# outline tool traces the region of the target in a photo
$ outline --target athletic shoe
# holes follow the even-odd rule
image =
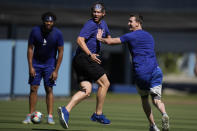
[[[169,131],[169,118],[167,114],[164,114],[162,117],[162,131]]]
[[[48,116],[47,119],[47,123],[51,125],[54,125],[55,123],[52,116]]]
[[[152,125],[154,126],[150,126],[149,131],[160,131],[156,125]]]
[[[32,123],[31,120],[31,114],[29,114],[25,117],[27,118],[23,121],[21,122],[24,124],[31,124]]]
[[[64,107],[58,107],[58,109],[57,109],[60,123],[61,124],[63,128],[67,129],[68,127],[69,114],[66,108]]]
[[[106,125],[111,123],[109,119],[107,119],[103,114],[99,115],[98,115],[95,113],[94,112],[90,119],[95,122],[98,122],[102,124],[106,124]]]

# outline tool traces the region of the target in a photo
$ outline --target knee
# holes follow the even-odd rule
[[[157,106],[158,105],[161,103],[162,103],[161,98],[160,97],[155,95],[151,95],[152,99],[152,101],[153,105]]]
[[[109,80],[107,80],[103,81],[101,84],[100,82],[100,86],[105,88],[109,88],[110,84]]]
[[[82,93],[83,98],[86,98],[90,96],[91,95],[91,91],[86,89],[82,89],[80,90]],[[78,100],[78,98],[75,99]]]
[[[108,80],[104,82],[104,87],[109,88],[110,84],[110,82]]]
[[[156,106],[162,103],[162,101],[158,99],[153,99],[152,102],[154,106]]]
[[[106,74],[102,76],[102,77],[97,80],[97,84],[101,87],[106,88],[108,89],[110,85],[110,83],[106,75]]]
[[[91,94],[91,89],[90,91],[88,90],[87,89],[85,93],[86,97],[89,97]]]
[[[85,85],[81,86],[81,89],[79,89],[83,92],[84,92],[85,97],[89,97],[91,95],[92,89],[92,85],[91,84],[87,84],[84,86]]]
[[[52,87],[45,87],[45,90],[47,94],[53,93],[53,91]]]
[[[34,86],[32,86],[30,90],[30,93],[37,93],[38,87]]]

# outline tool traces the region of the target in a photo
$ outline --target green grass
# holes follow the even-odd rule
[[[102,125],[98,123],[92,122],[89,119],[92,114],[95,110],[95,93],[91,97],[84,101],[74,108],[70,114],[69,127],[68,131],[148,131],[148,123],[144,113],[141,107],[140,99],[138,95],[120,94],[108,94],[105,102],[104,109],[104,114],[112,121],[112,125]],[[20,131],[24,130],[43,131],[58,131],[65,130],[60,125],[58,119],[56,110],[58,106],[66,105],[71,98],[66,98],[64,99],[55,99],[54,106],[54,116],[56,124],[54,125],[50,125],[46,124],[46,116],[44,118],[41,124],[31,124],[25,125],[21,123],[24,119],[28,111],[28,99],[18,99],[10,101],[0,101],[0,131]],[[166,105],[166,108],[170,117],[170,123],[171,131],[192,131],[197,130],[197,95],[191,96],[164,96],[163,99]],[[37,109],[46,115],[46,107],[44,99],[39,99],[37,105]],[[161,116],[159,112],[154,108],[153,109],[156,123],[160,129],[161,127]]]

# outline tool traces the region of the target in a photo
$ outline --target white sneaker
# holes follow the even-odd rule
[[[25,117],[27,118],[23,121],[21,122],[24,124],[31,124],[32,123],[31,120],[31,115],[29,114]]]
[[[51,125],[54,125],[55,123],[55,121],[54,121],[52,116],[48,116],[47,119],[47,123]]]
[[[149,131],[160,131],[158,127],[155,125],[154,126],[150,126]]]
[[[162,117],[162,131],[169,131],[169,118],[167,114],[164,114]]]

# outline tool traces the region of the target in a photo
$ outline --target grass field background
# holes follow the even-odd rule
[[[90,117],[95,110],[95,105],[96,97],[94,93],[91,97],[82,102],[72,110],[70,114],[69,127],[68,131],[148,131],[148,123],[144,113],[141,107],[140,99],[138,95],[126,94],[108,94],[105,102],[104,109],[104,114],[112,121],[111,125],[103,125],[90,121]],[[20,131],[24,130],[43,131],[60,131],[65,130],[60,126],[56,110],[58,106],[66,105],[71,97],[63,99],[55,99],[54,106],[54,117],[56,124],[54,125],[48,125],[46,122],[46,108],[45,99],[42,98],[38,99],[37,110],[42,112],[45,115],[41,124],[28,124],[26,125],[21,123],[25,118],[25,117],[28,112],[28,98],[24,99],[19,99],[6,101],[4,100],[0,100],[0,131]],[[169,96],[163,95],[163,101],[165,102],[167,111],[170,117],[170,131],[197,131],[197,95],[183,96]],[[153,109],[156,123],[161,130],[161,116],[159,112],[154,108]]]

